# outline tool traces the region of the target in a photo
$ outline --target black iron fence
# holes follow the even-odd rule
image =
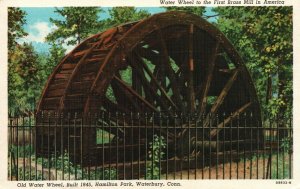
[[[254,120],[251,113],[236,115],[211,115],[207,116],[189,115],[166,115],[162,113],[155,114],[151,113],[132,113],[128,114],[120,113],[113,114],[103,112],[94,114],[80,115],[75,113],[71,114],[43,113],[34,116],[18,117],[9,117],[8,140],[9,147],[8,156],[8,180],[88,180],[151,179],[291,179],[293,170],[292,141],[293,137],[292,120]]]

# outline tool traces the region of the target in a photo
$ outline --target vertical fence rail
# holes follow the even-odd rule
[[[145,179],[268,179],[291,179],[293,166],[293,138],[292,118],[287,120],[267,119],[261,123],[253,118],[253,114],[248,112],[240,115],[233,119],[233,115],[196,115],[155,113],[112,113],[106,112],[90,113],[85,118],[77,113],[56,113],[42,112],[33,116],[9,117],[8,132],[8,158],[9,180],[86,180]],[[225,119],[231,120],[227,123]]]

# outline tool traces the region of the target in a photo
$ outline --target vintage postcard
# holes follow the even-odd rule
[[[1,30],[1,91],[1,164],[0,188],[154,188],[196,188],[200,187],[249,188],[300,188],[299,161],[299,130],[298,119],[299,67],[296,63],[299,59],[299,2],[291,0],[163,0],[139,2],[103,1],[80,2],[67,0],[62,2],[21,1],[1,1],[1,20],[4,26]]]

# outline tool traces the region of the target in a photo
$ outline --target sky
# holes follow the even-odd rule
[[[26,23],[24,26],[24,30],[29,34],[23,38],[18,41],[21,42],[31,42],[34,47],[36,51],[40,53],[43,52],[47,53],[49,51],[50,45],[46,42],[45,41],[45,37],[52,31],[56,29],[56,26],[54,25],[50,22],[50,18],[57,19],[62,19],[63,17],[59,15],[60,14],[54,12],[56,8],[52,7],[28,7],[24,8],[20,8],[26,12]],[[136,10],[144,9],[153,14],[161,12],[164,12],[164,9],[160,7],[151,7],[147,8],[141,7]],[[104,11],[100,13],[99,17],[101,18],[99,19],[105,19],[109,17],[109,16],[108,12],[110,8],[108,7],[101,7]],[[74,48],[74,46],[64,46],[64,48],[66,48],[68,52]],[[211,9],[208,8],[207,13],[209,14],[211,13]]]

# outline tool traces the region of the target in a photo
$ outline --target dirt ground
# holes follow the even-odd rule
[[[268,178],[270,178],[270,171],[267,171],[268,160],[269,159],[264,159],[256,159],[230,163],[220,164],[211,168],[207,167],[203,169],[195,169],[188,171],[186,170],[174,172],[167,175],[163,175],[162,178],[169,179],[266,179],[267,172],[268,172]],[[289,160],[288,156],[284,160],[284,165],[281,157],[278,162],[278,174],[279,178],[289,178],[289,167],[290,169]],[[272,170],[271,174],[274,179],[277,175],[277,159],[273,155],[271,164]]]

